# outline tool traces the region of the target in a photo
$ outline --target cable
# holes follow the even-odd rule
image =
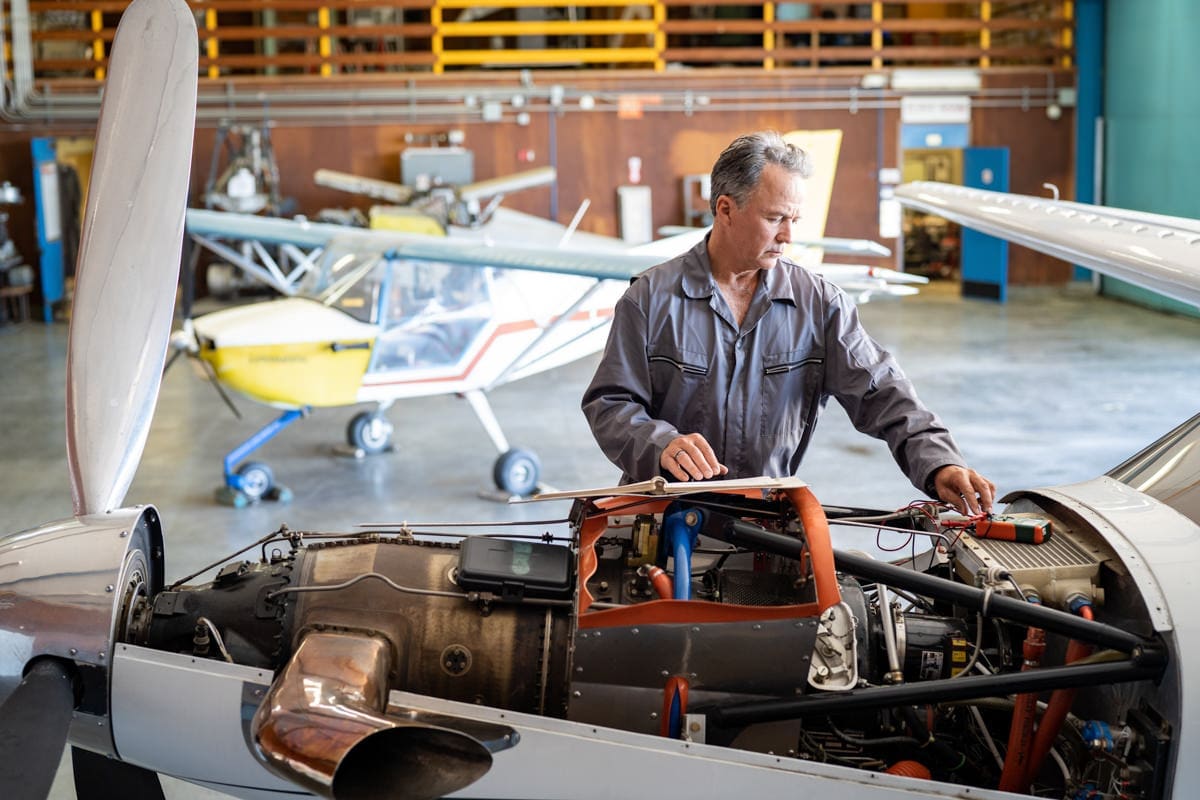
[[[273,599],[281,594],[332,591],[348,588],[368,578],[374,578],[382,581],[395,590],[406,593],[421,595],[449,597],[460,599],[468,599],[469,595],[465,593],[407,587],[396,583],[386,576],[376,572],[367,572],[357,576],[341,583],[315,586],[297,587],[285,587],[267,594],[267,599]]]
[[[197,624],[204,624],[212,634],[213,638],[216,643],[219,650],[227,663],[233,663],[233,659],[224,645],[223,640],[216,626],[206,617],[201,616],[197,620]]]
[[[977,706],[973,705],[968,705],[967,707],[981,733],[988,748],[992,754],[996,762],[998,767],[1003,768],[1003,757],[1001,756]]]

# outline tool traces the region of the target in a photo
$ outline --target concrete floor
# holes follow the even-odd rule
[[[1000,492],[1081,481],[1106,471],[1200,409],[1197,392],[1200,369],[1200,322],[1094,297],[1086,287],[1013,289],[1008,305],[960,300],[953,285],[933,284],[911,299],[871,302],[860,309],[869,331],[895,353],[926,401],[949,425],[972,465],[994,480]],[[494,451],[465,401],[442,397],[404,402],[393,407],[396,452],[359,461],[335,454],[352,409],[320,410],[266,446],[259,455],[296,495],[289,505],[266,503],[240,511],[214,503],[224,453],[274,413],[241,400],[242,422],[235,420],[210,388],[182,362],[168,373],[140,469],[127,496],[127,504],[155,503],[165,520],[167,581],[219,560],[285,523],[293,529],[339,531],[368,522],[454,520],[562,520],[567,502],[507,506],[480,497],[477,490],[489,488]],[[31,324],[0,326],[0,414],[0,503],[5,531],[15,531],[69,515],[71,506],[63,437],[65,326]],[[596,362],[595,357],[501,388],[492,395],[494,409],[511,443],[539,452],[544,481],[560,489],[611,485],[619,475],[595,446],[577,404]],[[856,433],[835,403],[826,411],[800,475],[826,504],[897,508],[918,496],[893,464],[884,444]],[[168,798],[218,797],[206,790],[166,779]],[[65,766],[51,797],[74,797]],[[860,534],[838,534],[841,547],[870,547]],[[560,523],[540,522],[536,528],[559,529]]]

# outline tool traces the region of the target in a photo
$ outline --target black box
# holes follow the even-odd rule
[[[457,576],[457,582],[463,590],[492,592],[504,599],[517,600],[524,597],[548,599],[570,599],[573,593],[573,552],[569,547],[535,542],[526,542],[477,536],[464,539],[461,546]]]

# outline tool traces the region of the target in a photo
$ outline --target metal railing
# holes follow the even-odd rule
[[[647,69],[662,72],[687,67],[826,70],[904,67],[1043,68],[1049,70],[1072,67],[1072,0],[973,0],[792,3],[729,2],[714,6],[671,0],[650,3],[622,0],[534,3],[527,0],[401,0],[375,5],[359,0],[192,0],[201,40],[201,77],[212,79],[298,75],[345,78],[368,73],[488,71],[540,68]],[[4,0],[2,71],[7,82],[18,79],[24,71],[33,83],[104,79],[110,42],[126,0]],[[25,30],[28,41],[15,41]]]

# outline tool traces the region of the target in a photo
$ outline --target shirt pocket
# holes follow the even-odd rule
[[[707,415],[704,411],[706,405],[703,400],[710,370],[707,353],[687,350],[670,345],[659,345],[647,349],[651,380],[651,415],[670,422],[686,432],[695,432],[704,424]]]
[[[825,359],[823,353],[807,349],[763,355],[762,363],[762,387],[761,436],[770,447],[785,445],[793,450],[799,447],[805,430],[815,411],[822,380]]]

